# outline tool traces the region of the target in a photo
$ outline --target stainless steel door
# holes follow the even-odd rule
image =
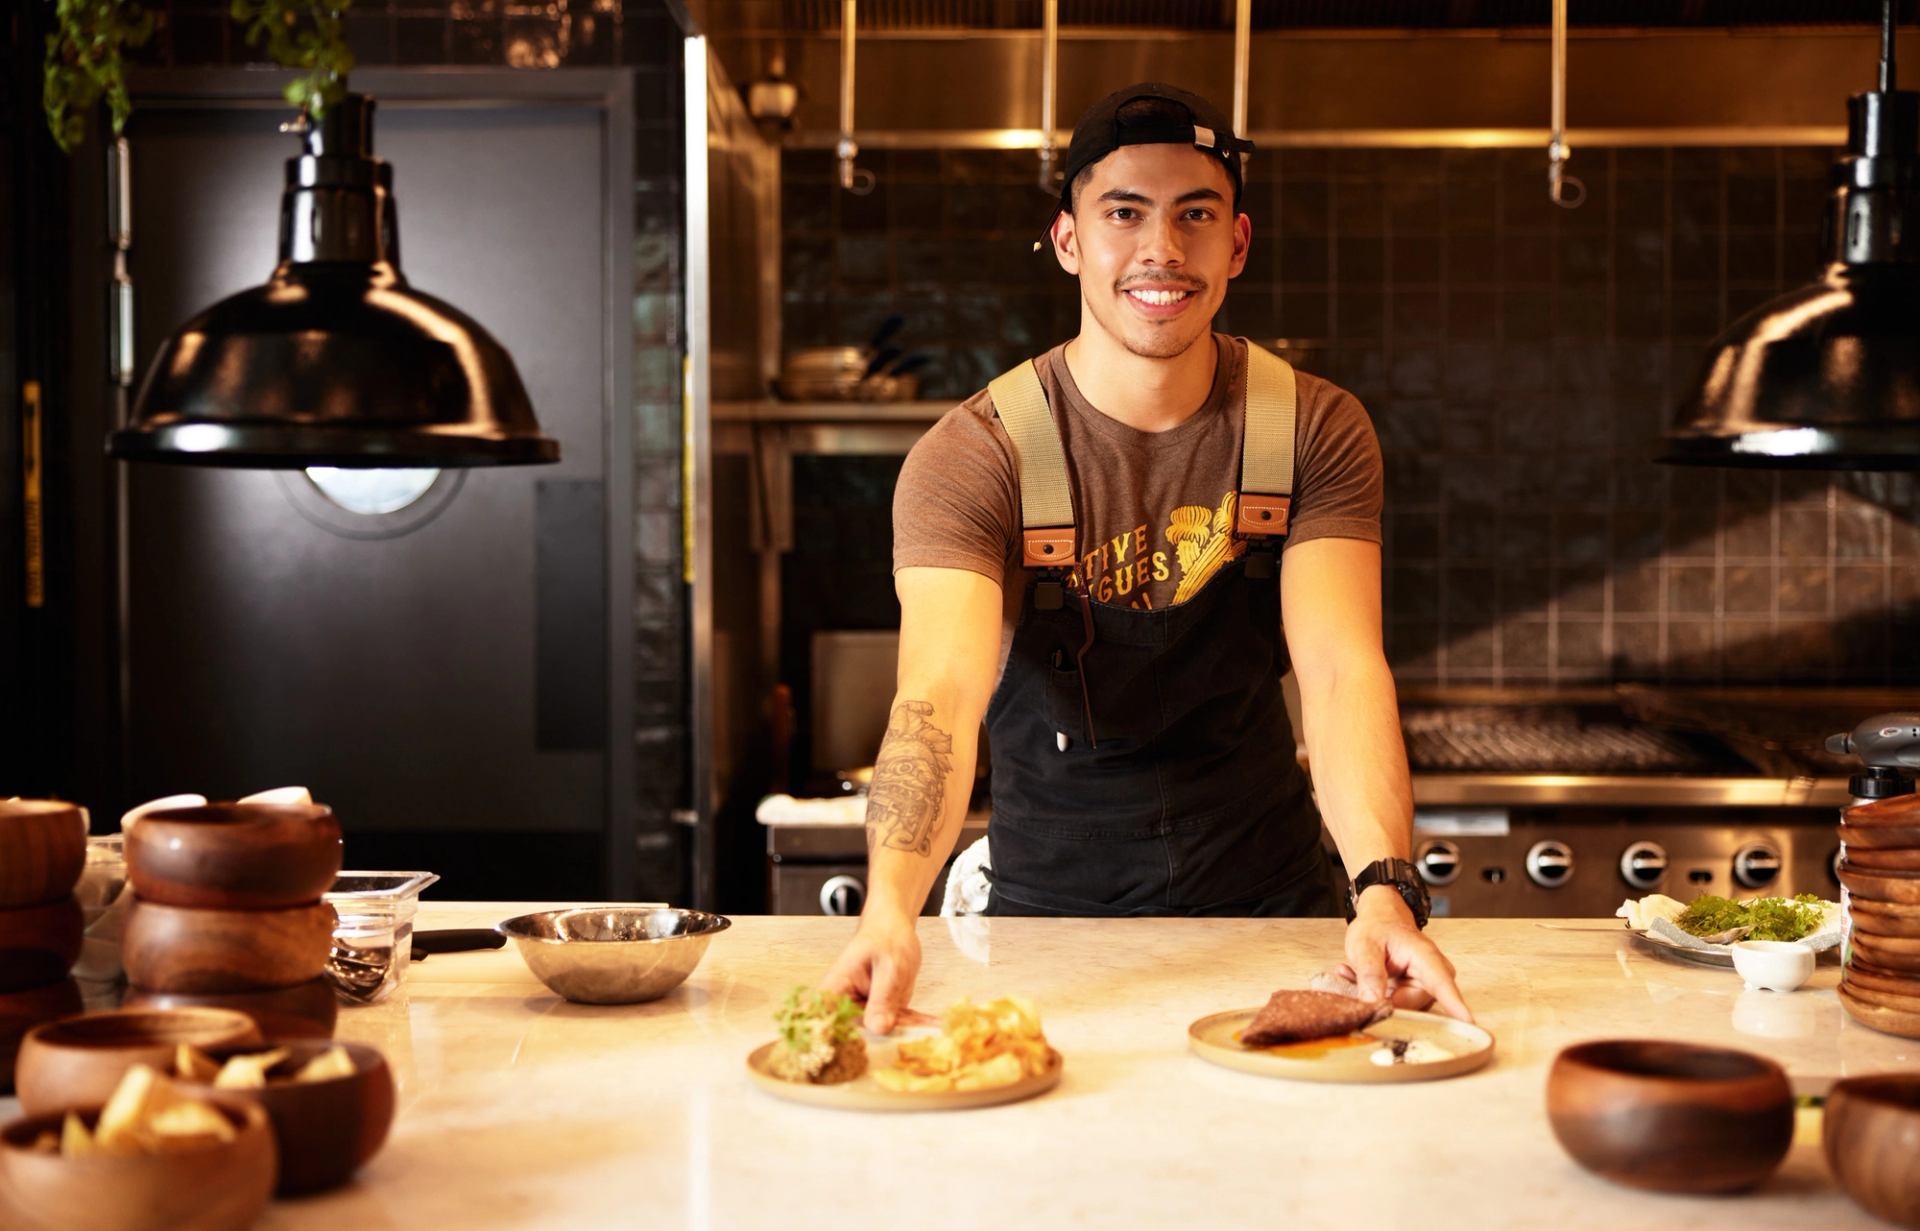
[[[537,97],[517,96],[511,79],[542,75],[356,74],[356,85],[380,96],[375,150],[394,165],[402,269],[412,283],[476,317],[511,351],[546,431],[562,444],[559,465],[443,473],[417,502],[395,512],[359,514],[338,506],[302,473],[128,465],[125,596],[129,777],[135,798],[188,790],[226,797],[280,783],[304,783],[342,815],[352,864],[355,833],[549,835],[582,854],[579,893],[621,892],[632,871],[630,792],[620,787],[631,728],[627,659],[629,480],[624,416],[631,348],[623,343],[630,282],[630,102],[624,75],[608,71]],[[262,280],[274,265],[282,167],[294,140],[274,130],[286,113],[247,99],[142,104],[128,130],[133,150],[138,353],[144,365],[163,336],[205,305]]]

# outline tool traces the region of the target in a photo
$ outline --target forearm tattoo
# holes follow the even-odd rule
[[[870,851],[877,845],[924,855],[930,855],[933,835],[944,799],[946,780],[951,767],[952,736],[928,721],[934,710],[932,703],[911,700],[898,703],[892,711],[871,780],[866,820],[867,845]]]

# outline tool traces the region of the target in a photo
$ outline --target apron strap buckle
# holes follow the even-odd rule
[[[1288,532],[1291,497],[1284,495],[1266,495],[1255,493],[1242,493],[1237,502],[1235,533],[1241,537],[1253,538],[1284,537]]]
[[[1074,526],[1026,528],[1022,530],[1022,551],[1023,565],[1028,568],[1051,569],[1064,569],[1072,566],[1075,548]]]

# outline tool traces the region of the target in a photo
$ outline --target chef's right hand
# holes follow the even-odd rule
[[[862,915],[858,929],[830,969],[822,985],[829,993],[850,995],[867,1003],[863,1025],[875,1034],[888,1034],[902,1018],[913,1019],[922,1017],[908,1007],[922,959],[915,918],[897,918],[889,914]]]

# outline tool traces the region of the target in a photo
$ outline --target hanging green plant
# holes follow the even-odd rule
[[[154,16],[134,0],[55,0],[55,31],[47,36],[42,101],[52,135],[62,150],[70,154],[84,138],[86,112],[104,97],[115,136],[120,135],[131,109],[125,83],[124,48],[144,46],[154,30]],[[263,47],[271,61],[303,72],[284,88],[287,100],[316,118],[344,95],[354,58],[344,38],[343,17],[353,0],[231,0],[230,17],[244,26],[247,44]]]
[[[231,17],[246,26],[246,43],[257,46],[264,38],[268,55],[276,64],[304,70],[304,75],[289,83],[284,92],[288,101],[316,118],[345,95],[347,76],[356,61],[344,38],[342,16],[353,0],[231,0]]]
[[[53,138],[63,151],[70,154],[84,138],[86,112],[105,96],[115,136],[120,134],[131,109],[124,82],[123,48],[142,46],[152,35],[155,17],[130,0],[55,0],[56,30],[47,36],[43,88],[43,106]]]

